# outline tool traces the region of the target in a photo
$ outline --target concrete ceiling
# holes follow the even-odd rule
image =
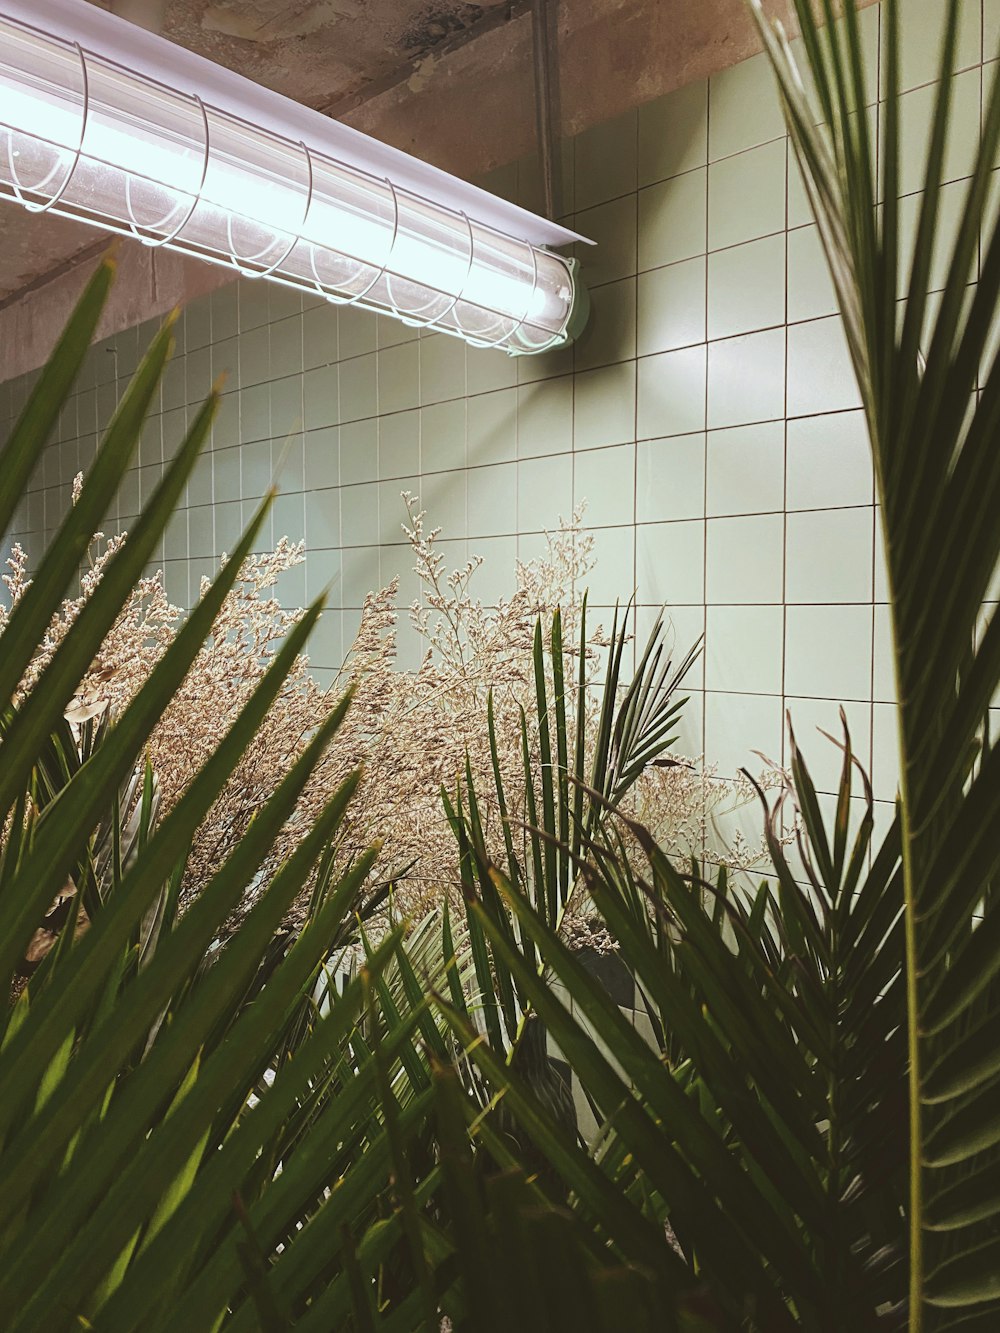
[[[466,179],[476,179],[531,152],[536,145],[530,0],[211,0],[99,0],[102,5],[243,74]],[[557,44],[553,101],[557,136],[570,137],[692,81],[710,76],[760,50],[745,0],[549,0],[550,31]],[[51,297],[53,328],[59,328],[86,252],[98,253],[105,243],[100,231],[55,217],[31,215],[0,200],[0,343],[8,359],[15,345],[26,368],[46,354],[49,325],[35,318],[45,286]],[[135,268],[149,280],[121,296],[122,309],[107,314],[109,331],[166,309],[209,279],[217,285],[225,271],[186,261],[198,274],[173,284],[170,252],[135,247],[144,263]],[[763,0],[765,11],[795,32],[793,0]],[[860,9],[878,0],[852,0]]]
[[[289,0],[109,0],[101,6],[160,30],[164,36],[287,96],[336,115],[412,73],[420,62],[487,30],[525,6],[505,0]],[[99,241],[99,233],[86,225],[51,216],[36,216],[0,201],[0,303],[69,262]]]

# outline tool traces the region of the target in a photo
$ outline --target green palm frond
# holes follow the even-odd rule
[[[0,649],[0,981],[10,997],[0,1017],[0,1304],[5,1328],[69,1330],[87,1323],[109,1331],[256,1326],[264,1315],[282,1326],[350,1267],[342,1229],[358,1230],[364,1248],[390,1174],[391,1154],[375,1067],[351,1057],[374,983],[400,947],[400,931],[388,932],[353,982],[325,997],[320,978],[380,898],[368,883],[374,852],[338,869],[333,849],[357,780],[344,782],[279,871],[263,885],[241,930],[222,947],[227,916],[252,882],[349,707],[349,697],[335,707],[187,912],[177,914],[178,893],[190,842],[251,742],[321,613],[319,601],[305,612],[189,787],[166,816],[158,813],[156,776],[142,758],[149,733],[194,660],[259,531],[270,497],[131,703],[115,719],[65,721],[66,708],[162,533],[210,428],[217,395],[210,395],[147,507],[30,692],[22,697],[19,683],[71,581],[92,528],[120,482],[172,348],[169,320],[126,389],[80,497],[6,624]],[[0,514],[11,514],[86,352],[111,281],[111,265],[101,265],[2,453]],[[391,1017],[381,1038],[382,1060],[410,1051],[425,1012],[415,999],[408,1010]],[[289,904],[314,885],[308,920],[294,941],[278,932]],[[404,1137],[427,1125],[430,1092],[403,1107]],[[27,977],[20,962],[41,928],[51,939]]]
[[[778,80],[792,141],[828,256],[868,425],[883,527],[898,697],[902,862],[904,870],[911,1191],[908,1201],[911,1329],[949,1328],[959,1318],[1000,1319],[1000,1255],[995,1229],[1000,1210],[1000,1059],[995,1034],[1000,1008],[1000,923],[995,890],[1000,861],[1000,755],[986,740],[985,717],[1000,684],[1000,621],[988,601],[1000,559],[1000,449],[1000,365],[991,342],[1000,290],[1000,224],[987,206],[1000,139],[1000,83],[988,64],[980,137],[954,239],[943,236],[941,198],[961,0],[943,6],[943,43],[912,261],[903,273],[900,222],[900,8],[898,0],[882,0],[883,96],[877,145],[868,129],[859,25],[852,5],[835,24],[830,0],[816,14],[807,0],[795,0],[808,71],[819,101],[820,117],[806,98],[787,45],[751,0]],[[938,249],[945,251],[945,287],[935,304],[929,300],[931,265]]]
[[[693,1283],[702,1277],[732,1326],[767,1329],[899,1329],[905,1324],[906,1268],[900,1228],[907,1184],[907,1144],[898,1127],[906,1105],[905,993],[901,940],[903,899],[898,827],[875,849],[871,791],[862,777],[863,817],[855,830],[848,827],[858,770],[847,738],[833,840],[817,820],[818,800],[801,753],[793,746],[794,790],[801,809],[805,879],[794,876],[778,832],[780,802],[767,816],[778,885],[747,895],[727,886],[724,871],[716,884],[679,872],[640,824],[627,824],[640,853],[625,859],[618,850],[593,844],[577,869],[630,967],[661,1045],[653,1050],[536,908],[496,870],[490,871],[497,891],[547,967],[546,976],[530,963],[484,903],[471,907],[493,952],[565,1055],[602,1123],[595,1159],[584,1165],[518,1063],[484,1042],[449,1005],[450,1018],[494,1094],[510,1100],[515,1122],[556,1174],[579,1222],[635,1261],[643,1251],[638,1218],[669,1229]],[[610,1186],[622,1203],[594,1205]],[[562,995],[545,977],[562,982]]]

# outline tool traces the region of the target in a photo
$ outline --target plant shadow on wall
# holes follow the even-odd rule
[[[9,995],[0,1044],[0,1307],[11,1330],[403,1330],[793,1330],[995,1328],[1000,1312],[998,1045],[1000,770],[984,721],[1000,680],[1000,628],[985,600],[998,566],[1000,371],[989,342],[1000,290],[1000,232],[987,195],[1000,138],[1000,92],[992,90],[944,295],[927,313],[951,80],[942,78],[906,300],[898,306],[898,4],[883,0],[885,120],[877,175],[856,12],[821,28],[805,0],[795,0],[816,106],[808,105],[785,49],[757,11],[834,277],[869,425],[885,533],[900,704],[901,791],[893,827],[875,843],[870,789],[844,732],[838,801],[829,827],[795,738],[784,792],[765,802],[764,833],[776,875],[750,893],[708,863],[683,866],[626,803],[649,766],[666,755],[678,705],[656,636],[622,689],[623,634],[609,635],[603,694],[589,712],[591,641],[583,606],[571,636],[560,614],[532,618],[520,748],[504,760],[495,689],[459,781],[443,794],[460,892],[409,930],[371,923],[383,889],[351,816],[355,773],[303,813],[303,793],[352,717],[350,692],[314,725],[239,837],[190,868],[192,844],[267,720],[322,608],[312,605],[262,657],[224,735],[197,757],[169,803],[144,753],[243,576],[265,506],[183,625],[171,627],[143,678],[106,722],[90,715],[103,645],[124,613],[209,429],[211,396],[138,522],[48,650],[46,636],[131,454],[170,349],[170,326],[157,337],[121,402],[73,510],[4,624],[0,672],[0,962]],[[92,338],[111,275],[100,267],[3,451],[0,524],[5,529]],[[582,896],[630,967],[653,1037],[648,1043],[569,947],[566,920]],[[586,1142],[555,1048],[601,1127]],[[951,70],[960,5],[950,0],[941,70]],[[788,801],[798,813],[795,865],[780,834]],[[979,285],[965,288],[987,222]]]

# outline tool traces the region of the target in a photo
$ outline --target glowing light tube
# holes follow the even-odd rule
[[[279,96],[80,0],[0,0],[0,194],[35,212],[49,211],[234,268],[245,276],[266,278],[339,302],[352,303],[514,353],[537,353],[573,338],[586,294],[576,281],[575,263],[543,247],[582,239]]]

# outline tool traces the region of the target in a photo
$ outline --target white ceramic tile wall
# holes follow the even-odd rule
[[[309,557],[280,590],[287,605],[333,589],[311,655],[320,671],[339,663],[368,590],[398,575],[404,603],[418,592],[403,536],[401,490],[418,492],[455,566],[475,552],[487,559],[478,588],[488,604],[511,589],[515,559],[538,553],[542,534],[586,498],[600,564],[590,593],[601,606],[637,592],[641,628],[660,599],[672,604],[678,643],[707,634],[682,737],[726,770],[787,754],[782,718],[789,710],[822,788],[834,784],[838,757],[815,729],[834,730],[843,702],[856,746],[884,802],[894,794],[893,687],[871,470],[864,430],[830,286],[763,59],[759,57],[579,136],[562,154],[563,193],[577,228],[601,244],[583,257],[594,304],[593,322],[573,350],[518,362],[345,308],[314,304],[263,283],[239,282],[188,308],[179,326],[178,353],[108,528],[129,526],[214,375],[228,374],[214,437],[158,554],[173,598],[186,603],[239,532],[273,475],[283,489],[263,538],[305,538]],[[34,557],[66,508],[73,473],[93,456],[99,423],[104,423],[151,330],[144,326],[95,349],[54,443],[46,451],[15,527]],[[919,181],[943,0],[908,0],[903,17],[907,190]],[[981,104],[983,23],[992,54],[998,25],[996,0],[970,0],[963,10],[949,168],[956,179],[967,169]],[[530,162],[496,172],[490,187],[536,207],[539,183]],[[21,383],[0,387],[0,425],[11,417],[26,389]],[[870,57],[879,53],[879,11],[862,15]],[[403,660],[413,658],[403,626]]]

